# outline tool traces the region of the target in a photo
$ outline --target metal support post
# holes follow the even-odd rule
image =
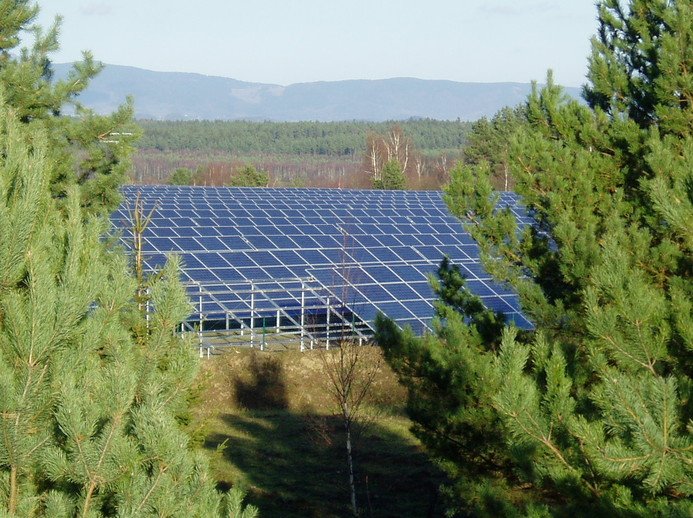
[[[150,289],[146,287],[145,294],[146,298],[145,307],[146,329],[149,330],[150,326],[150,314],[151,310],[150,301]]]
[[[202,288],[201,284],[198,284],[199,291],[198,306],[199,317],[198,336],[198,340],[200,349],[200,353],[202,354],[203,336],[202,337],[203,323],[203,297]]]
[[[304,331],[305,317],[305,285],[302,281],[301,286],[301,305],[300,328],[300,350],[302,353],[305,349],[304,341],[304,337],[305,329]]]
[[[250,342],[251,348],[254,347],[254,337],[255,339],[254,332],[254,307],[255,301],[254,284],[251,284],[251,297],[250,320],[250,334],[251,332]]]
[[[326,323],[326,349],[329,350],[330,346],[330,315],[331,311],[330,302],[330,297],[328,296],[326,300],[327,304]]]

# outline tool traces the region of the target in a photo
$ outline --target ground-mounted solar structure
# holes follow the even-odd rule
[[[346,334],[362,339],[371,335],[376,315],[381,312],[403,326],[410,326],[417,334],[431,330],[435,297],[428,280],[445,256],[460,266],[469,290],[479,296],[487,307],[503,313],[520,328],[532,327],[521,311],[516,293],[491,278],[480,264],[477,244],[448,210],[440,192],[278,188],[230,188],[159,186],[128,186],[123,189],[125,200],[110,219],[121,232],[124,245],[131,246],[132,211],[138,198],[144,213],[152,215],[143,235],[144,266],[153,272],[163,265],[169,253],[179,254],[183,264],[182,279],[196,308],[183,327],[200,331],[221,330],[250,337],[251,343],[265,344],[268,335],[300,338],[301,348],[319,342],[328,344]],[[530,220],[513,193],[501,193],[501,204],[508,206],[523,223]]]

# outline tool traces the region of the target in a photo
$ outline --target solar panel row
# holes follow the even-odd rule
[[[277,310],[290,311],[301,305],[317,305],[328,296],[345,306],[370,326],[379,311],[403,325],[411,325],[417,332],[431,328],[434,294],[427,281],[445,255],[459,265],[468,279],[468,289],[482,298],[487,307],[503,312],[520,327],[527,328],[532,325],[521,312],[516,294],[490,278],[479,262],[477,245],[445,205],[440,192],[424,191],[365,191],[330,189],[212,188],[156,186],[129,186],[124,188],[125,201],[111,217],[126,243],[131,236],[131,208],[137,196],[142,201],[145,213],[152,212],[152,219],[144,235],[145,263],[152,271],[162,266],[168,253],[179,253],[184,264],[183,281],[196,285],[201,296],[198,311],[206,318],[222,318],[230,313],[239,318],[263,317]],[[501,204],[509,207],[521,223],[532,221],[513,193],[501,193]],[[306,282],[312,284],[306,299]],[[275,288],[271,282],[282,280]]]

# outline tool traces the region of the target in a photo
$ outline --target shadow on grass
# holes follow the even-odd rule
[[[279,357],[275,356],[251,354],[248,374],[249,380],[238,377],[232,380],[237,406],[251,410],[286,409],[288,405],[284,369]]]
[[[299,414],[282,409],[277,409],[221,415],[223,433],[215,433],[207,437],[205,447],[213,449],[227,440],[228,445],[223,454],[226,461],[242,472],[249,487],[249,501],[259,507],[262,516],[311,516],[315,517],[350,516],[346,463],[341,421],[336,417]],[[355,465],[359,504],[362,516],[386,517],[403,516],[441,516],[442,512],[437,496],[437,489],[444,477],[419,448],[408,439],[401,427],[372,423],[361,434],[355,445]],[[220,484],[226,486],[235,482],[227,479]]]

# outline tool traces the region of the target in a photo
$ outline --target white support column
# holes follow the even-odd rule
[[[150,314],[151,310],[150,299],[150,289],[146,288],[145,292],[146,296],[145,309],[146,327],[148,331],[150,327]]]
[[[200,351],[200,357],[202,357],[203,335],[202,337],[203,317],[203,295],[202,288],[201,284],[198,284],[199,291],[198,304],[199,321],[198,330],[198,339]]]
[[[254,284],[251,283],[251,297],[250,320],[250,331],[251,335],[250,342],[251,348],[254,347],[254,337],[255,339],[254,330],[254,321],[255,317],[254,313],[255,307],[255,293]]]
[[[277,310],[276,317],[276,333],[279,333],[280,331],[280,322],[281,324],[280,315],[280,310]]]
[[[305,349],[304,340],[304,335],[305,329],[304,331],[305,319],[305,285],[302,281],[301,288],[301,305],[300,328],[300,350],[302,353]]]
[[[330,301],[330,297],[328,296],[326,300],[327,302],[326,325],[326,349],[329,350],[330,346],[330,316],[331,312]]]

